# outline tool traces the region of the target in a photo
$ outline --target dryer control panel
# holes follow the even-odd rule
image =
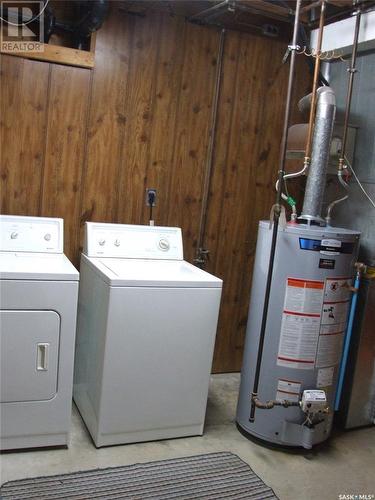
[[[63,253],[63,219],[53,218],[35,217],[0,215],[0,251],[21,252],[50,253]]]
[[[140,259],[183,260],[183,249],[181,228],[139,225],[128,225],[87,222],[86,227],[84,254],[91,257],[129,258]]]

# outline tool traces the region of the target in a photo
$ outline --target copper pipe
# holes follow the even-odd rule
[[[317,90],[320,68],[320,59],[322,43],[324,26],[326,5],[326,1],[323,0],[321,6],[320,16],[318,37],[316,53],[316,58],[314,71],[313,86],[310,109],[310,113],[308,130],[306,146],[305,153],[305,166],[310,165],[311,155],[312,141],[313,127],[315,116],[317,96]]]
[[[359,34],[361,17],[361,11],[362,10],[358,9],[356,15],[356,20],[354,36],[352,53],[350,67],[348,68],[349,76],[348,85],[345,114],[343,135],[342,139],[341,154],[339,160],[339,165],[338,167],[339,171],[343,169],[345,158],[347,138],[352,97],[354,78],[354,76],[357,71],[356,67],[355,69],[357,55]]]
[[[284,400],[278,401],[280,400],[272,400],[266,401],[264,402],[260,401],[258,397],[253,397],[253,401],[256,408],[263,409],[271,409],[275,407],[276,406],[283,406],[284,408],[300,406],[300,403],[295,401]]]

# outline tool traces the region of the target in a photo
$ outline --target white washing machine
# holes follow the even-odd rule
[[[0,376],[0,450],[67,445],[70,427],[74,350],[79,276],[78,272],[63,253],[63,219],[11,216],[0,216],[0,353],[1,357]]]
[[[81,277],[79,299],[74,389],[74,399],[97,447],[101,446],[199,435],[203,433],[209,382],[221,295],[222,281],[183,260],[182,236],[180,228],[140,226],[94,223],[87,223],[85,250],[81,260]]]

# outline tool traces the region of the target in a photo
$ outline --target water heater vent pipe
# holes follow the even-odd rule
[[[317,104],[313,137],[312,146],[311,162],[306,187],[302,212],[300,219],[305,222],[320,225],[325,225],[325,221],[321,215],[323,201],[325,188],[327,167],[329,159],[331,141],[336,109],[336,101],[334,91],[329,87],[320,87],[317,91]]]

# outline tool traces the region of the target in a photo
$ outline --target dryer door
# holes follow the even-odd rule
[[[47,400],[53,398],[57,390],[57,378],[60,324],[60,316],[54,311],[4,310],[0,310],[0,332],[1,342],[0,346],[1,362],[0,374],[1,398],[1,403]]]

